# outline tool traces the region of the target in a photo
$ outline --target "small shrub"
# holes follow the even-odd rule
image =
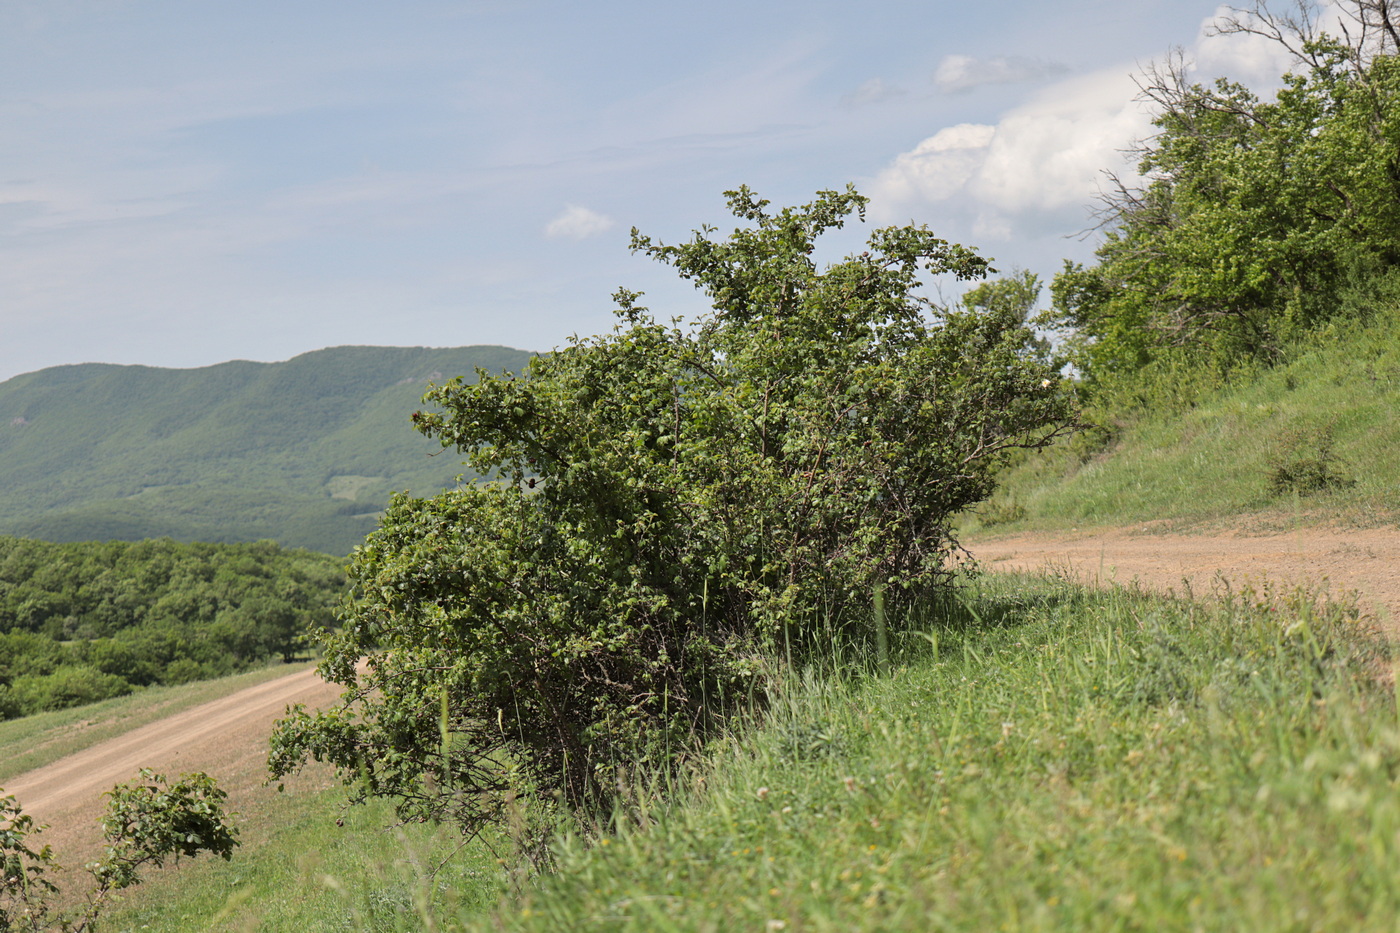
[[[1024,518],[1026,513],[1025,508],[1015,501],[991,500],[978,509],[977,514],[983,526],[988,527],[1015,522]]]
[[[1334,432],[1331,424],[1323,427],[1297,427],[1287,430],[1281,437],[1269,462],[1269,481],[1271,492],[1276,495],[1294,493],[1305,495],[1352,486],[1356,482],[1343,472],[1344,461],[1334,453]]]
[[[47,675],[28,675],[16,679],[13,685],[14,695],[26,714],[70,708],[132,693],[132,686],[121,677],[103,673],[92,667],[65,665]]]
[[[981,278],[987,262],[917,226],[875,230],[866,250],[821,270],[812,258],[818,236],[863,213],[866,201],[852,190],[776,212],[743,188],[729,194],[731,211],[746,225],[721,239],[707,226],[681,246],[665,246],[634,232],[632,248],[666,264],[709,294],[714,310],[686,327],[659,324],[627,291],[619,291],[616,330],[533,359],[525,378],[481,373],[474,384],[453,380],[425,396],[441,412],[414,414],[419,430],[466,454],[474,470],[503,482],[460,487],[427,499],[395,496],[375,533],[353,553],[342,631],[327,639],[323,673],[349,688],[343,708],[315,716],[297,710],[274,734],[271,767],[280,776],[312,757],[335,763],[356,793],[396,797],[402,819],[450,820],[472,834],[522,796],[522,781],[576,812],[608,813],[621,783],[620,768],[663,771],[765,693],[774,657],[796,664],[831,654],[834,639],[877,644],[886,633],[872,620],[872,592],[888,590],[892,614],[948,584],[957,568],[951,517],[991,494],[997,473],[1014,450],[1043,448],[1075,426],[1075,400],[1015,303],[983,310],[930,308],[917,292],[925,273]]]
[[[206,773],[186,773],[176,782],[143,768],[137,781],[113,787],[103,821],[105,856],[85,866],[93,887],[80,900],[60,890],[51,879],[58,878],[60,868],[49,846],[37,843],[42,830],[13,797],[0,795],[0,922],[0,931],[85,933],[95,928],[97,915],[111,902],[114,893],[140,883],[142,871],[208,852],[229,860],[239,835],[222,808],[227,794]]]

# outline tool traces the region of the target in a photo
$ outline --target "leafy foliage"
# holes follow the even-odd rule
[[[81,933],[91,929],[111,893],[139,883],[141,869],[209,852],[228,860],[237,844],[237,829],[229,824],[222,805],[226,795],[209,776],[200,772],[186,774],[172,784],[164,776],[142,768],[139,781],[117,786],[111,791],[103,825],[106,850],[103,858],[85,867],[95,881],[81,908],[60,912],[55,904],[59,891],[47,875],[59,868],[50,847],[32,848],[32,839],[42,831],[11,796],[0,800],[0,933],[13,931]]]
[[[167,540],[64,544],[0,537],[0,719],[78,705],[130,692],[133,688],[224,675],[274,657],[289,660],[305,647],[308,630],[328,624],[345,577],[336,559],[317,553],[283,549],[271,542],[238,545],[182,544]]]
[[[627,290],[618,292],[618,328],[533,361],[525,378],[480,376],[475,385],[453,380],[424,397],[442,411],[417,415],[419,429],[468,454],[470,466],[498,481],[427,498],[395,497],[376,532],[353,555],[343,629],[327,640],[323,674],[348,688],[344,708],[315,716],[299,711],[279,726],[270,760],[274,774],[288,773],[308,757],[335,762],[360,794],[397,797],[403,818],[453,819],[470,833],[505,812],[512,794],[527,792],[585,811],[607,805],[627,768],[663,766],[717,729],[733,709],[760,695],[773,656],[797,663],[832,653],[834,642],[871,638],[871,594],[887,587],[893,608],[945,585],[952,575],[950,516],[989,494],[997,465],[1015,448],[1045,446],[1073,424],[1072,401],[1015,308],[940,310],[918,296],[924,273],[981,277],[987,261],[916,226],[875,230],[867,250],[820,270],[812,258],[818,238],[863,211],[866,200],[852,190],[820,192],[812,203],[773,212],[746,188],[728,194],[730,209],[744,224],[722,239],[708,226],[683,245],[661,245],[633,231],[633,248],[675,268],[710,296],[714,312],[687,326],[659,324]]]
[[[1352,0],[1355,22],[1372,25],[1340,40],[1319,32],[1305,2],[1295,16],[1275,15],[1264,2],[1223,22],[1221,31],[1258,33],[1286,46],[1298,62],[1273,100],[1263,100],[1244,86],[1221,79],[1210,86],[1190,82],[1180,59],[1149,71],[1142,83],[1144,97],[1155,106],[1157,135],[1142,146],[1140,169],[1148,181],[1141,189],[1121,184],[1104,209],[1106,237],[1091,268],[1070,263],[1054,281],[1055,322],[1072,329],[1078,367],[1092,379],[1185,360],[1225,368],[1242,360],[1277,361],[1286,341],[1317,326],[1335,312],[1339,295],[1353,283],[1400,266],[1400,62],[1392,43],[1372,41],[1394,29],[1396,12],[1363,0]]]

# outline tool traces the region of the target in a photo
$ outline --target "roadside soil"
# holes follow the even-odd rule
[[[339,698],[341,687],[323,682],[313,668],[271,680],[138,728],[5,782],[3,793],[14,796],[37,823],[48,826],[40,840],[52,846],[64,867],[79,867],[101,854],[100,819],[106,803],[103,795],[116,784],[133,780],[144,766],[173,778],[188,771],[206,771],[227,791],[226,811],[249,813],[260,811],[259,798],[277,793],[276,788],[263,787],[272,722],[284,716],[287,705],[301,703],[313,708],[330,706]],[[324,787],[331,778],[326,769],[310,769],[303,778],[287,782],[290,791]]]
[[[1282,534],[1251,534],[1239,531],[1200,535],[1157,533],[1149,526],[989,537],[964,544],[985,569],[1062,573],[1081,582],[1101,584],[1137,584],[1164,593],[1209,595],[1224,582],[1235,588],[1249,584],[1302,585],[1327,591],[1332,597],[1354,593],[1362,607],[1391,638],[1400,637],[1400,528],[1345,529],[1309,527]]]

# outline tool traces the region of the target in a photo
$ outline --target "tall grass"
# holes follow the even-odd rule
[[[107,930],[697,930],[1391,930],[1400,924],[1400,792],[1400,731],[1387,651],[1349,604],[1298,591],[1248,590],[1197,603],[1124,590],[1095,591],[1059,579],[993,576],[890,634],[885,675],[873,644],[866,664],[794,674],[763,714],[660,789],[637,777],[630,802],[609,824],[557,839],[554,871],[530,879],[509,871],[509,839],[458,851],[434,877],[430,871],[457,847],[451,834],[425,827],[385,832],[386,810],[350,811],[339,828],[328,818],[335,792],[259,818],[272,827],[265,842],[225,863],[195,864],[141,892]]]
[[[1216,605],[1173,602],[1121,590],[1102,595],[1055,581],[1000,580],[962,607],[944,606],[889,677],[802,677],[792,682],[756,732],[717,747],[682,801],[621,820],[593,845],[579,837],[560,840],[558,871],[486,916],[459,915],[453,925],[467,929],[554,930],[678,930],[1393,929],[1400,921],[1400,889],[1393,880],[1400,849],[1400,738],[1393,695],[1375,677],[1381,653],[1346,606],[1319,604],[1310,594],[1245,592]]]
[[[1127,410],[1122,399],[1095,417],[1109,426],[1103,450],[1071,443],[1030,458],[1006,472],[994,499],[963,525],[967,534],[1130,523],[1167,519],[1182,524],[1234,521],[1244,512],[1263,527],[1287,527],[1294,513],[1294,498],[1275,482],[1279,472],[1320,456],[1331,461],[1340,481],[1302,497],[1303,510],[1323,519],[1368,526],[1400,517],[1400,460],[1392,453],[1400,444],[1400,354],[1400,308],[1387,307],[1362,320],[1341,320],[1291,351],[1289,362],[1192,396],[1189,402],[1174,401],[1165,388],[1159,400],[1144,396],[1137,411]],[[1310,438],[1314,449],[1301,448],[1298,440]]]

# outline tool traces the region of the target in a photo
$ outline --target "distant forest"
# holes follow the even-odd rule
[[[167,538],[137,542],[55,543],[0,536],[0,720],[102,700],[151,685],[168,685],[229,674],[275,659],[292,660],[304,647],[308,630],[329,624],[346,579],[339,559],[310,551],[285,549],[270,541],[245,544],[178,543]]]

